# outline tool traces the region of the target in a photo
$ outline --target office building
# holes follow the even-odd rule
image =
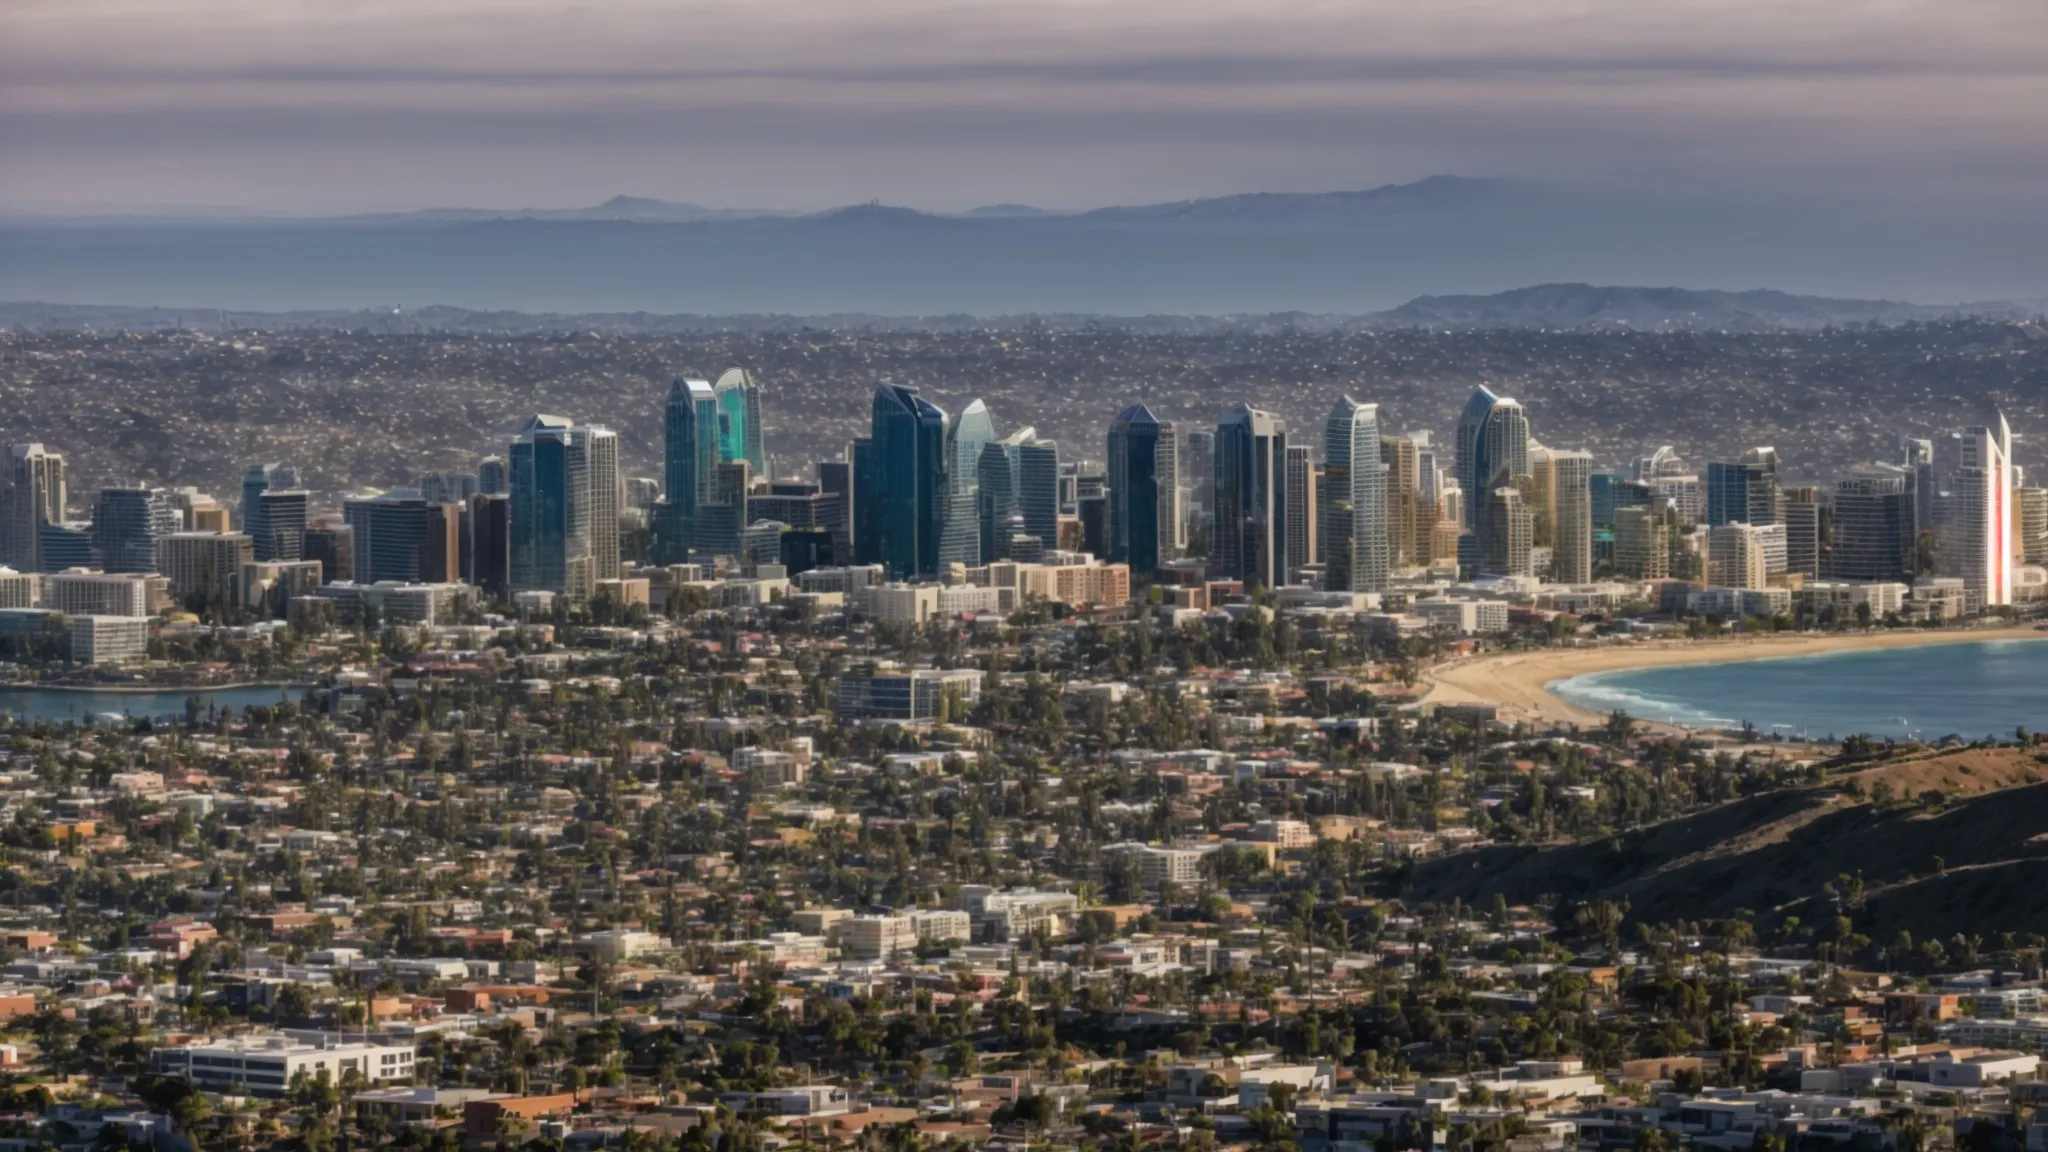
[[[1179,556],[1182,497],[1178,467],[1178,438],[1174,424],[1159,419],[1142,404],[1125,409],[1111,425],[1108,433],[1104,553],[1109,561],[1128,564],[1135,581],[1149,585],[1157,568]]]
[[[718,449],[719,398],[709,381],[675,378],[668,393],[664,411],[664,503],[655,510],[655,562],[665,565],[686,562],[695,539],[697,507],[707,498]]]
[[[154,570],[168,579],[170,596],[182,603],[197,597],[227,603],[232,601],[236,581],[244,565],[255,561],[253,543],[245,533],[174,532],[158,539]]]
[[[477,471],[477,494],[488,495],[504,495],[509,493],[509,466],[504,457],[494,455],[486,457],[479,463]]]
[[[1778,523],[1780,519],[1776,452],[1770,448],[1752,448],[1740,462],[1709,462],[1706,484],[1705,523],[1710,526],[1739,522],[1759,527]]]
[[[1480,551],[1478,575],[1500,577],[1533,575],[1531,551],[1534,533],[1534,517],[1519,489],[1512,487],[1498,487],[1488,493],[1485,514],[1481,517],[1482,529],[1477,535]]]
[[[87,615],[145,617],[151,614],[151,579],[148,574],[138,573],[113,574],[75,570],[45,575],[42,584],[43,607],[67,615]]]
[[[509,518],[510,584],[513,591],[553,591],[579,600],[590,597],[597,581],[619,579],[619,478],[617,436],[602,427],[578,427],[564,418],[542,415],[532,419],[508,451],[511,479]]]
[[[39,549],[42,573],[60,572],[75,568],[98,568],[100,564],[90,521],[42,524],[39,534]]]
[[[1390,502],[1387,496],[1388,473],[1376,405],[1361,404],[1346,395],[1337,401],[1324,424],[1324,458],[1319,509],[1321,550],[1324,564],[1323,586],[1327,591],[1376,592],[1387,588],[1394,561],[1386,519]]]
[[[909,671],[854,673],[842,676],[833,690],[833,711],[840,721],[869,719],[917,722],[937,719],[942,700],[952,698],[968,709],[980,702],[983,672],[973,669],[913,669]]]
[[[268,560],[280,558],[272,551],[272,540],[263,495],[273,491],[295,490],[299,487],[296,471],[289,464],[272,463],[254,465],[245,470],[242,479],[242,531],[251,539],[259,559]],[[297,526],[303,530],[305,520],[301,518]]]
[[[0,563],[24,572],[46,571],[40,547],[44,526],[63,524],[67,498],[65,458],[37,443],[17,443],[8,447],[5,476],[0,476]]]
[[[745,369],[733,368],[721,374],[712,390],[717,402],[718,436],[717,443],[718,457],[721,462],[742,461],[747,462],[752,476],[768,476],[768,466],[764,446],[761,388]]]
[[[270,489],[260,493],[255,500],[259,512],[257,528],[245,530],[259,560],[295,560],[303,557],[303,537],[311,518],[311,494],[304,489]]]
[[[1206,531],[1213,518],[1214,502],[1214,456],[1216,440],[1213,431],[1196,428],[1187,430],[1179,446],[1182,458],[1180,464],[1182,482],[1186,489],[1182,507],[1189,521],[1183,530],[1183,542],[1188,540],[1187,531],[1198,524]]]
[[[817,464],[818,486],[823,497],[819,510],[818,527],[831,534],[833,554],[839,563],[851,563],[853,555],[853,519],[855,500],[853,489],[852,453],[849,448],[846,459],[841,461],[822,461]]]
[[[996,438],[992,418],[983,400],[975,399],[968,403],[949,427],[947,434],[948,482],[949,487],[940,551],[941,564],[959,563],[971,567],[982,563],[984,535],[980,506],[980,462],[984,451]]]
[[[179,530],[181,518],[164,490],[139,486],[103,488],[95,506],[93,520],[93,549],[105,572],[150,572],[155,570],[157,539]]]
[[[1764,545],[1756,526],[1738,522],[1709,527],[1707,577],[1708,585],[1719,588],[1760,589],[1767,586],[1768,568]]]
[[[287,1035],[259,1033],[151,1050],[151,1071],[156,1075],[183,1078],[204,1091],[274,1097],[285,1097],[296,1079],[324,1079],[337,1085],[355,1077],[371,1083],[410,1078],[414,1073],[414,1049],[410,1043],[391,1046],[350,1041],[339,1035],[319,1035],[303,1040],[304,1032]]]
[[[1588,583],[1592,577],[1593,527],[1591,497],[1592,457],[1581,451],[1551,451],[1549,458],[1550,483],[1549,490],[1552,554],[1552,580],[1566,584]]]
[[[1287,582],[1284,532],[1287,522],[1286,477],[1287,428],[1282,418],[1240,402],[1227,411],[1217,429],[1214,453],[1214,499],[1211,558],[1213,567],[1225,578],[1244,581],[1248,587],[1279,587]],[[1378,459],[1376,427],[1370,446],[1372,460]]]
[[[303,538],[302,559],[319,562],[322,566],[323,582],[355,579],[355,531],[346,521],[345,517],[338,519],[330,516],[321,518],[309,526]]]
[[[1014,451],[1016,515],[1022,520],[1023,533],[1039,540],[1049,549],[1057,547],[1059,540],[1059,519],[1063,502],[1061,494],[1061,467],[1056,442],[1036,438],[1035,430],[1026,430],[1029,435],[1021,440],[1014,438],[1007,442]]]
[[[856,559],[862,563],[881,563],[892,579],[931,578],[939,573],[942,537],[950,493],[946,414],[911,387],[884,382],[875,389],[871,409],[871,436],[856,443]]]
[[[1286,510],[1284,571],[1289,583],[1293,582],[1297,571],[1316,563],[1318,556],[1315,519],[1318,473],[1307,444],[1288,447],[1285,460],[1286,478]]]
[[[1516,400],[1497,396],[1485,387],[1479,387],[1469,399],[1458,424],[1457,461],[1459,488],[1467,494],[1487,492],[1531,475],[1529,452],[1530,430],[1526,414]],[[1465,509],[1468,527],[1479,529],[1489,501],[1468,498]]]
[[[1798,486],[1782,490],[1780,508],[1786,543],[1786,573],[1816,581],[1828,567],[1824,560],[1823,551],[1831,521],[1829,510],[1821,501],[1820,490],[1813,486]]]
[[[1849,477],[1837,482],[1833,514],[1833,543],[1826,575],[1832,579],[1858,583],[1897,581],[1906,575],[1908,558],[1918,538],[1915,480],[1906,474]]]
[[[138,662],[147,658],[149,634],[148,620],[137,617],[83,614],[70,616],[70,653],[72,662],[83,664],[118,664]]]
[[[508,494],[488,494],[480,492],[469,499],[467,547],[465,551],[464,579],[494,598],[502,599],[508,594],[510,578],[510,499]]]
[[[351,534],[353,572],[342,577],[359,583],[440,581],[450,579],[460,571],[461,532],[458,506],[427,503],[417,489],[396,489],[376,496],[349,498],[343,501],[343,516]],[[323,569],[331,569],[322,555]]]

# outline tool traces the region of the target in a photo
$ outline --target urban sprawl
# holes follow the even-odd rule
[[[776,399],[740,368],[648,397],[664,451],[660,477],[626,476],[612,429],[536,414],[477,468],[323,503],[287,462],[249,466],[236,499],[135,483],[74,500],[61,445],[10,444],[0,506],[0,695],[79,691],[76,716],[18,715],[0,722],[0,1149],[769,1149],[1199,1149],[1874,1152],[2047,1149],[2043,940],[2025,921],[1930,933],[1943,913],[1895,897],[1949,870],[1941,857],[1871,861],[1749,907],[1720,891],[1638,904],[1481,873],[1503,850],[1611,844],[1604,873],[1644,867],[1641,832],[1759,797],[1821,795],[1902,819],[1933,818],[1973,787],[2034,780],[2035,741],[1936,749],[1853,737],[1831,746],[1639,725],[1549,726],[1428,697],[1430,667],[1489,651],[1726,634],[1958,626],[2048,608],[2048,492],[2025,483],[2004,418],[1898,448],[1827,487],[1781,483],[1773,447],[1693,466],[1667,445],[1621,462],[1539,444],[1522,405],[1479,387],[1448,434],[1395,433],[1378,406],[1346,397],[1308,434],[1242,403],[1209,422],[1127,406],[1079,453],[972,402],[950,415],[908,384],[878,384],[867,434],[807,470],[776,466],[763,447]],[[110,688],[190,694],[175,715],[133,715]],[[271,703],[222,707],[216,693],[275,685]]]

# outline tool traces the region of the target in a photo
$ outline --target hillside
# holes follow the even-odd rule
[[[1918,936],[2048,929],[2048,764],[2013,748],[1944,753],[1832,779],[1827,786],[1759,795],[1613,837],[1552,847],[1502,846],[1429,861],[1418,866],[1401,893],[1405,899],[1488,901],[1496,891],[1512,901],[1628,899],[1632,918],[1646,922],[1711,921],[1747,908],[1761,925],[1774,925],[1788,914],[1808,921],[1835,913],[1831,902],[1820,902],[1823,886],[1843,874],[1862,874],[1867,886],[1864,906],[1853,914],[1859,931],[1883,940],[1903,927]],[[1882,786],[1901,800],[1938,790],[1950,798],[1939,807],[1911,800],[1880,807],[1867,799]],[[1853,779],[1866,799],[1846,794]]]
[[[1754,331],[1809,328],[1850,324],[1895,324],[1970,315],[2022,318],[2040,312],[2039,302],[1987,302],[1964,305],[1927,305],[1895,301],[1822,297],[1767,290],[1725,291],[1562,284],[1545,284],[1487,295],[1425,296],[1367,318],[1370,322],[1388,325],[1409,324],[1456,328],[1514,328]]]

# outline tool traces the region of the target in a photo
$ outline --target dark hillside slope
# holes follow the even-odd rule
[[[1916,935],[2048,930],[2048,783],[2048,766],[2013,749],[1971,751],[1868,770],[1855,778],[1867,795],[1881,781],[1899,798],[1937,791],[1956,798],[1938,806],[1915,801],[1882,807],[1844,795],[1840,784],[1752,797],[1657,825],[1593,841],[1543,848],[1507,846],[1425,862],[1416,868],[1402,894],[1406,899],[1487,901],[1496,891],[1513,901],[1629,899],[1631,918],[1651,922],[1716,919],[1746,908],[1768,923],[1784,915],[1834,916],[1833,904],[1815,904],[1826,884],[1843,874],[1862,874],[1868,886],[1865,907],[1856,913],[1857,929],[1873,936],[1906,928]]]

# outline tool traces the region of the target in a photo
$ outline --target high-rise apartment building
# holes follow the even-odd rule
[[[1555,582],[1573,584],[1590,582],[1592,572],[1593,526],[1591,499],[1592,457],[1584,451],[1552,451],[1550,455],[1550,520],[1552,528],[1552,575]]]
[[[2017,489],[2015,493],[2015,504],[2019,525],[2015,549],[2022,562],[2035,565],[2048,564],[2048,488],[2028,486]]]
[[[1636,580],[1661,580],[1670,576],[1670,538],[1673,513],[1667,504],[1660,507],[1625,507],[1614,510],[1614,569],[1617,575]]]
[[[1105,516],[1106,554],[1110,562],[1128,564],[1134,583],[1150,583],[1157,568],[1178,556],[1181,527],[1181,492],[1178,465],[1178,439],[1174,424],[1159,419],[1142,404],[1125,409],[1110,426],[1107,442],[1107,484]]]
[[[1290,445],[1286,454],[1286,510],[1284,571],[1291,583],[1296,571],[1315,562],[1318,557],[1316,534],[1316,492],[1318,474],[1309,445]]]
[[[1737,522],[1709,527],[1707,581],[1711,587],[1761,589],[1768,585],[1768,564],[1763,541],[1756,526]]]
[[[253,543],[246,533],[174,532],[157,539],[155,571],[167,578],[171,596],[181,601],[198,596],[217,597],[224,603],[231,599],[243,565],[254,562]]]
[[[1971,429],[1963,433],[1961,466],[1950,477],[1949,500],[1938,540],[1943,564],[1948,574],[1961,580],[1981,608],[2009,605],[2013,602],[2014,528],[2012,506],[2014,488],[2010,430],[2002,413],[1997,413],[1990,425]]]
[[[1376,404],[1362,404],[1346,395],[1336,402],[1324,423],[1324,460],[1319,511],[1325,589],[1361,593],[1383,591],[1390,581],[1393,559],[1388,523],[1388,474]]]
[[[1426,546],[1430,524],[1425,524],[1422,515],[1424,501],[1420,478],[1421,450],[1416,441],[1409,437],[1383,436],[1381,440],[1381,458],[1385,467],[1386,518],[1391,564],[1397,568],[1419,564],[1427,559],[1420,554]]]
[[[1180,445],[1182,458],[1180,462],[1182,482],[1187,488],[1182,507],[1190,528],[1199,522],[1205,531],[1213,519],[1214,501],[1214,459],[1216,440],[1214,432],[1204,428],[1187,429]]]
[[[1531,475],[1529,422],[1520,404],[1513,399],[1500,397],[1480,386],[1469,399],[1458,425],[1457,463],[1460,488],[1467,493],[1484,493]],[[1490,502],[1468,498],[1466,509],[1469,527],[1478,528]]]
[[[5,476],[0,476],[0,563],[24,573],[44,570],[41,541],[44,526],[63,524],[67,499],[65,458],[37,443],[17,443],[8,447]]]
[[[1211,559],[1225,577],[1244,581],[1248,587],[1278,587],[1285,584],[1286,468],[1287,432],[1285,422],[1276,415],[1239,403],[1227,411],[1216,431],[1214,458],[1214,505]],[[1377,432],[1375,428],[1371,454],[1377,460]]]

